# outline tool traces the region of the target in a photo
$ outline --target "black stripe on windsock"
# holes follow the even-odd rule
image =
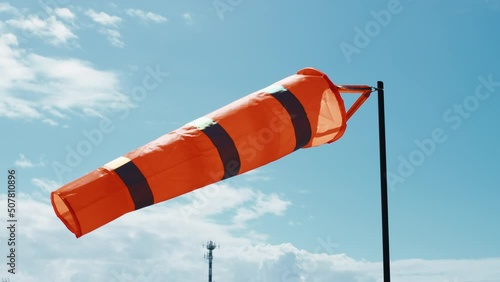
[[[286,110],[290,116],[294,129],[295,133],[296,143],[294,150],[299,149],[308,144],[311,138],[312,134],[310,123],[305,110],[300,101],[296,97],[293,93],[281,86],[277,85],[272,85],[264,90],[276,99],[277,99]]]
[[[230,135],[226,131],[221,125],[211,120],[211,122],[207,124],[202,128],[200,128],[203,133],[207,135],[217,149],[223,165],[224,169],[224,174],[222,180],[236,175],[239,173],[241,167],[241,163],[238,151],[234,142]]]
[[[121,179],[128,189],[128,190],[135,205],[135,210],[154,204],[154,197],[150,187],[146,179],[142,173],[136,165],[131,161],[129,161],[122,165],[114,169],[114,170]]]

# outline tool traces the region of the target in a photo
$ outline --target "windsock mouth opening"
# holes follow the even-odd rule
[[[75,234],[77,238],[81,236],[81,232],[80,227],[78,220],[71,207],[61,196],[53,192],[51,195],[51,199],[52,205],[57,216],[65,225],[71,232]]]

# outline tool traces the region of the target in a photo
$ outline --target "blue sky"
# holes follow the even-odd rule
[[[345,135],[334,144],[298,151],[272,164],[176,199],[131,213],[77,240],[54,215],[48,197],[53,190],[142,145],[228,103],[290,75],[304,67],[314,67],[328,74],[334,83],[375,85],[378,79],[385,82],[391,253],[394,281],[500,281],[500,215],[499,133],[497,129],[500,82],[499,55],[500,0],[443,2],[402,0],[366,1],[251,1],[243,0],[111,2],[89,1],[83,3],[63,0],[0,2],[0,127],[1,133],[0,164],[5,179],[8,168],[18,170],[18,274],[9,275],[5,265],[0,270],[13,281],[160,281],[194,281],[207,276],[201,243],[211,238],[223,246],[216,252],[215,281],[382,281],[382,265],[376,93],[362,107],[349,122]],[[7,253],[6,232],[0,232],[0,253]],[[2,184],[1,203],[6,206],[6,184]],[[71,151],[85,152],[68,160]],[[87,137],[98,131],[99,139]]]

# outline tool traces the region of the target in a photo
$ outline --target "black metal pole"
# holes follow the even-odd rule
[[[213,261],[212,249],[209,249],[209,280],[207,281],[212,282],[212,259]]]
[[[384,282],[390,282],[390,264],[389,241],[389,231],[388,208],[387,174],[386,153],[385,119],[384,100],[384,85],[382,81],[377,81],[378,101],[379,132],[380,169],[381,191],[382,226],[383,255],[383,270]]]

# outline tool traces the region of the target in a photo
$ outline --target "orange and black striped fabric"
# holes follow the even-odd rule
[[[79,237],[96,229],[129,212],[170,199],[216,182],[251,170],[283,157],[298,149],[321,145],[335,141],[342,136],[346,128],[347,115],[338,87],[333,84],[325,74],[312,68],[306,68],[293,75],[240,99],[159,138],[52,192],[51,199],[55,212],[71,232]]]

